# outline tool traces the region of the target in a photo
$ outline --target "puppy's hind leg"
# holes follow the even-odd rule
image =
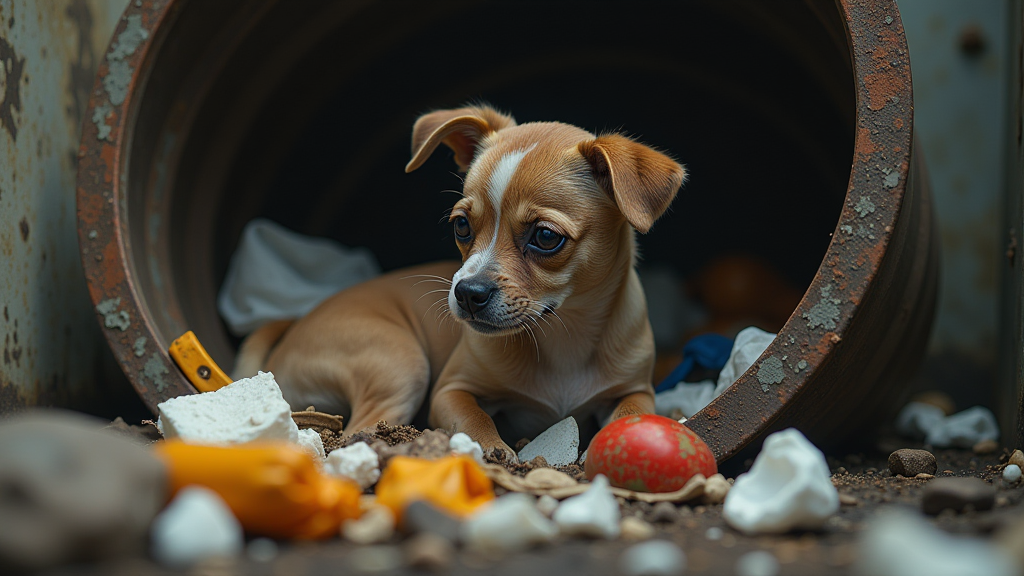
[[[375,426],[378,421],[385,421],[391,425],[409,425],[425,400],[430,381],[429,362],[417,347],[417,355],[398,355],[401,357],[390,357],[388,362],[375,363],[372,369],[362,373],[369,376],[351,399],[352,413],[343,431],[346,436],[363,429]]]

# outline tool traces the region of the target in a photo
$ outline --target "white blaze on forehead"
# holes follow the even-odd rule
[[[500,215],[500,208],[504,194],[518,166],[525,156],[536,147],[536,143],[527,148],[507,153],[500,158],[495,167],[490,178],[488,188],[488,196],[496,213]]]

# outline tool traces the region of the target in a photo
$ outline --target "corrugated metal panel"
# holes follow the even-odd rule
[[[75,177],[81,123],[100,57],[128,0],[0,0],[0,413],[26,405],[55,405],[81,407],[95,403],[104,390],[96,382],[97,370],[105,352],[82,276],[75,219]]]

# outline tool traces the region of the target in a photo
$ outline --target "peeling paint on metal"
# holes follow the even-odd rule
[[[106,57],[108,62],[108,73],[103,79],[103,85],[107,92],[111,104],[116,105],[122,104],[126,97],[133,70],[125,60],[149,37],[149,33],[142,26],[142,15],[135,14],[127,17],[127,26],[112,46]]]
[[[894,188],[898,185],[900,178],[900,173],[897,171],[892,171],[884,178],[883,183],[887,188]]]
[[[93,112],[92,121],[97,126],[97,140],[109,140],[109,136],[112,128],[105,122],[107,118],[113,110],[110,106],[105,104],[96,107]]]
[[[769,389],[769,385],[782,383],[785,377],[783,361],[778,357],[773,355],[761,363],[756,376],[761,385],[762,391],[767,392]]]
[[[827,330],[835,329],[840,316],[840,311],[837,305],[842,301],[831,297],[832,285],[827,285],[820,289],[821,299],[807,313],[803,314],[803,318],[807,319],[807,327],[813,329],[817,327],[821,327]]]
[[[134,353],[136,357],[141,357],[145,355],[145,347],[148,340],[147,337],[143,336],[136,339],[133,346]]]
[[[99,236],[97,230],[91,230],[88,234],[88,238],[91,239],[95,239]]]
[[[122,331],[126,331],[130,326],[130,317],[128,312],[123,310],[118,310],[122,299],[118,298],[108,299],[101,302],[95,307],[96,311],[104,317],[104,325],[108,328],[116,328]]]
[[[869,214],[875,212],[876,206],[867,196],[861,196],[858,202],[854,208],[860,218],[864,218]]]
[[[163,392],[167,385],[164,376],[171,374],[157,353],[153,353],[142,369],[144,377],[148,378],[155,386],[156,392]]]
[[[805,360],[800,360],[797,364],[794,370],[797,373],[807,368],[808,364]]]

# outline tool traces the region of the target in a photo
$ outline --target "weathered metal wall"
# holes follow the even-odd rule
[[[0,414],[24,405],[56,405],[87,409],[109,398],[114,379],[102,376],[103,359],[109,355],[98,328],[82,275],[75,218],[75,184],[80,128],[99,61],[128,0],[0,0],[0,356]]]

